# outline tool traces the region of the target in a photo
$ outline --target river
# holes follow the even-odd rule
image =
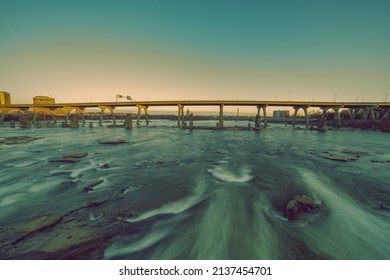
[[[99,127],[61,128],[35,128],[27,129],[0,127],[0,139],[25,135],[38,138],[28,143],[16,144],[0,144],[0,259],[201,259],[205,260],[242,259],[390,259],[390,147],[389,134],[378,132],[354,130],[334,130],[323,133],[303,130],[276,124],[260,131],[223,131],[178,129],[174,121],[156,120],[149,125],[131,129]],[[286,205],[295,195],[308,194],[314,201],[317,207],[309,212],[300,212],[295,220],[286,219]],[[75,152],[89,153],[74,163],[58,162],[63,156]],[[103,145],[98,141],[120,139],[128,142],[115,145]],[[329,155],[340,157],[349,161],[330,160]],[[36,224],[42,217],[47,217],[41,226]],[[248,125],[231,121],[230,125]]]

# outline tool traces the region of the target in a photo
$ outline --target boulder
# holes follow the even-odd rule
[[[296,195],[294,198],[298,203],[300,207],[301,208],[305,210],[305,211],[309,211],[315,208],[315,204],[313,199],[310,197],[306,195]]]
[[[316,208],[317,206],[312,198],[309,196],[302,194],[303,195],[298,195],[294,196],[294,198],[287,203],[286,210],[286,215],[289,220],[294,220],[300,212],[309,212]]]
[[[298,201],[297,201],[294,199],[293,199],[289,201],[286,208],[286,214],[288,219],[291,220],[295,219],[297,214],[298,214],[300,207]]]

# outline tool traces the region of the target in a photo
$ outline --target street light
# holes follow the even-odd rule
[[[333,93],[335,97],[334,98],[334,102],[337,102],[337,93],[335,92]]]
[[[356,101],[357,103],[360,96],[357,96],[356,99]]]
[[[385,92],[383,93],[385,96],[385,102],[387,102],[387,94],[389,93]]]

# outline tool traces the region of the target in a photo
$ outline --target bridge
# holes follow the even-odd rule
[[[111,112],[113,122],[115,126],[115,109],[119,107],[135,107],[138,109],[137,118],[137,125],[140,125],[140,120],[143,110],[145,114],[146,124],[149,124],[148,115],[148,108],[153,107],[178,107],[177,121],[179,127],[184,125],[184,108],[191,106],[215,106],[219,107],[219,119],[218,126],[223,128],[223,112],[224,106],[243,106],[254,107],[257,111],[255,122],[255,127],[259,128],[261,125],[260,116],[262,110],[263,116],[264,126],[267,126],[267,118],[266,107],[292,107],[294,111],[292,123],[294,126],[298,111],[302,109],[305,117],[306,127],[309,127],[309,119],[308,108],[314,107],[322,110],[321,118],[323,118],[329,110],[334,110],[336,120],[341,124],[340,109],[349,109],[351,118],[354,119],[358,113],[362,111],[364,120],[370,118],[376,121],[381,115],[388,117],[390,110],[390,102],[342,102],[298,101],[244,100],[174,100],[172,101],[141,101],[119,102],[100,102],[78,103],[29,104],[0,104],[0,123],[4,122],[3,121],[6,114],[18,112],[23,115],[29,112],[33,114],[33,124],[38,114],[43,111],[50,112],[55,120],[56,110],[61,109],[67,111],[65,123],[67,123],[72,112],[76,112],[82,116],[84,122],[84,114],[86,108],[96,108],[100,109],[100,119],[99,124],[102,125],[103,116],[106,109]]]

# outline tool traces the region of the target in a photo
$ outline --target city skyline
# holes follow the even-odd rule
[[[390,25],[388,14],[390,3],[386,1],[239,1],[82,1],[1,1],[0,5],[3,15],[0,19],[0,32],[2,39],[0,46],[0,90],[11,92],[13,103],[29,103],[35,95],[53,96],[57,102],[84,102],[115,101],[117,94],[128,95],[135,100],[186,100],[213,99],[236,100],[369,101],[384,101],[390,91],[390,58],[388,54],[390,47],[390,36],[387,31]]]

